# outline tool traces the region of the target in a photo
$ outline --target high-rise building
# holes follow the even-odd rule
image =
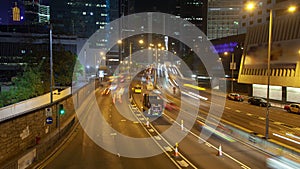
[[[208,39],[216,39],[233,35],[237,35],[238,34],[243,32],[239,30],[239,26],[240,12],[243,5],[241,0],[209,0],[208,2],[207,27],[207,35]]]
[[[178,15],[185,20],[186,20],[192,23],[198,27],[204,34],[207,34],[207,0],[178,0],[177,3],[176,10],[177,8],[177,15]]]
[[[1,6],[0,19],[0,24],[3,25],[34,25],[48,23],[48,22],[50,18],[50,8],[47,1],[39,0],[9,0],[4,2],[2,8]]]
[[[241,20],[240,29],[241,31],[246,32],[247,28],[263,24],[269,22],[269,14],[270,9],[273,9],[273,17],[283,16],[285,15],[289,15],[287,11],[286,13],[286,8],[290,5],[299,5],[299,1],[291,0],[258,0],[260,1],[256,1],[255,8],[253,11],[246,11],[245,7],[241,10],[240,19]],[[248,1],[247,0],[243,0],[243,5],[245,6]]]
[[[76,35],[80,37],[84,37],[86,38],[90,36],[94,33],[99,29],[103,29],[107,23],[116,18],[111,18],[111,16],[118,16],[112,12],[118,13],[118,7],[114,0],[86,0],[82,1],[74,0],[54,0],[50,2],[51,10],[51,21],[53,25],[53,32],[55,33]],[[113,10],[111,7],[117,8]]]

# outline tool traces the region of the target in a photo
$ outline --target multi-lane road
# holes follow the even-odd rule
[[[148,127],[145,120],[135,107],[130,108],[126,93],[123,96],[122,103],[117,101],[115,105],[111,96],[101,96],[101,89],[96,91],[95,95],[97,99],[94,104],[90,99],[84,105],[84,113],[79,114],[85,121],[83,127],[79,125],[76,131],[68,138],[68,142],[53,156],[43,163],[42,167],[49,168],[132,168],[226,168],[266,168],[265,161],[268,155],[236,141],[228,140],[213,134],[208,140],[202,140],[200,133],[201,129],[197,122],[191,130],[182,130],[180,123],[174,123],[179,112],[174,111],[165,111],[164,116],[152,121]],[[95,128],[99,134],[96,139],[103,140],[110,140],[105,143],[113,147],[118,153],[111,153],[104,148],[98,145],[94,137],[90,138],[88,133],[84,132],[87,128]],[[98,112],[115,131],[102,124],[96,124],[92,122],[97,116],[90,112],[95,112],[91,105],[96,104],[100,107],[101,112]],[[156,150],[162,152],[157,155],[142,158],[136,157],[128,157],[124,151],[124,147],[126,152],[149,152]],[[158,135],[172,127],[176,132],[173,133],[174,137],[181,135],[187,135],[179,142],[178,151],[178,157],[175,151],[175,143],[172,134]],[[124,135],[135,138],[154,138],[149,140],[141,146],[129,141],[125,141],[121,139],[121,135]],[[201,105],[204,109],[207,105]],[[90,126],[85,126],[89,123]]]

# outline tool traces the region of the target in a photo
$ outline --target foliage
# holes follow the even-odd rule
[[[20,74],[12,80],[14,85],[10,89],[9,91],[4,91],[0,92],[0,107],[19,102],[23,100],[29,99],[46,93],[50,91],[50,58],[49,51],[43,49],[42,47],[34,46],[30,52],[25,56],[23,56],[24,62],[28,65],[24,68],[24,72],[20,72]],[[53,51],[53,83],[56,86],[72,86],[72,76],[75,81],[78,76],[83,74],[84,70],[83,66],[79,62],[77,56],[69,51],[66,51],[61,47]],[[74,78],[73,75],[73,70],[74,72]],[[76,61],[77,63],[75,67]]]
[[[43,84],[41,80],[40,66],[32,68],[30,67],[26,67],[24,73],[19,75],[15,78],[13,80],[14,86],[11,87],[9,91],[5,91],[0,93],[0,106],[4,106],[6,105],[15,103],[24,100],[34,97],[38,96],[44,93],[43,86]]]

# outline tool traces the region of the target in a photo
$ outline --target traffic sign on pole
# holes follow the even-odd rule
[[[53,122],[53,118],[50,116],[46,118],[46,124],[52,124]]]
[[[45,109],[45,116],[47,117],[52,116],[52,108],[50,107],[46,108]]]

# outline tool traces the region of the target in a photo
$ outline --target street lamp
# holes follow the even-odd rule
[[[233,78],[234,74],[234,70],[236,69],[236,63],[234,61],[234,54],[232,51],[231,56],[231,61],[230,65],[231,73],[231,80],[232,78],[231,83],[231,92],[233,92],[233,86],[234,76]],[[227,52],[223,52],[225,53],[223,54],[227,56],[229,53]]]
[[[129,63],[128,61],[129,67],[129,75],[131,79],[131,71],[132,57],[132,48],[133,42],[129,42]],[[141,38],[138,42],[141,46],[144,42]]]
[[[53,60],[52,45],[52,24],[50,24],[49,37],[50,35],[49,39],[50,53],[50,103],[53,103]]]
[[[267,99],[266,121],[265,138],[268,139],[269,137],[269,107],[270,101],[269,96],[270,90],[269,92],[270,84],[270,61],[271,55],[272,37],[273,17],[273,10],[285,9],[281,7],[282,8],[270,8],[269,11],[269,19],[270,17],[269,24],[269,28],[268,43],[267,60]],[[255,6],[255,4],[251,2],[250,1],[247,5],[246,3],[246,10],[254,10]],[[296,6],[290,6],[287,11],[292,13],[296,11]]]
[[[155,44],[150,43],[148,48],[150,51],[153,47],[153,49],[155,52],[155,65],[156,69],[155,73],[154,77],[155,76],[154,80],[154,84],[156,84],[156,79],[158,74],[157,73],[159,65],[158,64],[158,51],[162,50],[166,50],[165,49],[162,45],[163,44],[159,43],[157,45],[153,45]]]

